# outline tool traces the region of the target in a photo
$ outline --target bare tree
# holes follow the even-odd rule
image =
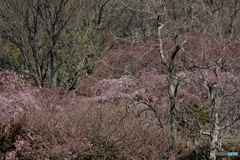
[[[211,113],[212,121],[211,120],[212,127],[210,132],[200,132],[210,136],[211,141],[210,150],[210,159],[216,160],[217,151],[220,151],[219,145],[221,140],[220,137],[222,130],[229,127],[239,120],[239,114],[235,111],[236,105],[227,108],[223,106],[223,102],[232,99],[236,99],[237,95],[239,95],[239,78],[237,75],[238,65],[237,67],[236,62],[239,58],[239,54],[235,53],[234,48],[236,48],[239,41],[238,34],[239,36],[239,30],[237,26],[239,25],[239,13],[240,5],[238,1],[230,2],[212,2],[211,4],[205,5],[206,10],[209,10],[208,14],[211,20],[206,30],[207,36],[211,37],[212,41],[211,46],[212,46],[211,51],[206,48],[211,53],[205,53],[209,57],[201,67],[208,69],[214,67],[207,72],[212,72],[212,77],[214,81],[208,80],[211,76],[210,74],[205,76],[201,78],[202,82],[207,91],[208,97],[212,111]],[[227,122],[225,121],[227,116],[228,115],[233,113],[233,109],[236,113],[231,116],[235,117]]]
[[[146,0],[141,2],[141,6],[139,8],[133,5],[140,2],[133,2],[127,5],[125,2],[121,2],[125,5],[131,9],[137,12],[141,12],[147,15],[148,19],[152,21],[152,28],[154,28],[156,37],[157,37],[159,54],[161,58],[160,64],[162,63],[164,67],[165,72],[167,75],[167,83],[168,89],[169,107],[170,117],[171,139],[172,143],[168,150],[173,150],[171,158],[176,160],[175,153],[177,138],[177,130],[176,113],[177,97],[179,86],[181,82],[179,81],[175,84],[176,78],[176,73],[181,67],[177,62],[177,58],[181,56],[181,51],[183,47],[187,42],[193,28],[194,20],[197,20],[196,7],[197,4],[187,1],[176,2],[174,1],[150,1]]]
[[[1,35],[15,45],[19,49],[19,53],[21,57],[21,69],[29,70],[29,74],[34,80],[37,85],[42,87],[48,83],[53,85],[57,85],[58,71],[58,62],[57,45],[61,35],[73,16],[74,16],[77,3],[68,0],[54,1],[41,1],[37,0],[33,1],[2,1],[1,14]]]
[[[233,76],[239,70],[237,63],[239,56],[233,53],[232,51],[239,42],[238,32],[239,32],[238,24],[239,4],[237,1],[225,2],[196,1],[196,2],[183,1],[179,2],[171,1],[141,1],[141,6],[135,1],[122,1],[123,4],[133,11],[144,13],[148,19],[152,22],[152,27],[155,32],[158,42],[158,48],[162,63],[164,67],[163,72],[167,74],[168,96],[169,100],[170,120],[172,139],[172,144],[169,149],[175,150],[176,147],[177,122],[176,116],[177,112],[176,110],[179,103],[178,99],[178,95],[180,88],[184,83],[181,82],[176,75],[177,72],[182,71],[186,72],[190,71],[194,74],[200,74],[195,70],[214,68],[221,68],[221,72],[228,71],[234,73]],[[220,140],[216,137],[219,137],[219,115],[220,113],[218,109],[224,98],[225,101],[228,96],[233,97],[238,90],[236,87],[236,83],[232,81],[224,82],[219,72],[214,72],[216,80],[212,83],[204,81],[202,84],[207,90],[206,95],[209,95],[209,105],[212,109],[212,120],[211,145],[210,150],[215,152],[213,157],[211,153],[212,160],[216,155],[216,142]],[[224,87],[216,89],[216,84],[219,85],[228,83],[231,82],[235,89],[228,91]],[[176,158],[173,153],[172,159]],[[193,44],[196,43],[193,39],[197,40],[197,44]],[[233,57],[237,58],[233,61]],[[222,89],[222,92],[217,92]],[[195,47],[190,50],[191,47]]]
[[[6,1],[5,0],[1,2],[0,14],[1,38],[6,41],[5,46],[9,47],[17,48],[17,50],[10,52],[9,62],[13,64],[11,68],[22,72],[23,71],[27,70],[29,76],[37,86],[43,87],[60,85],[72,90],[75,87],[78,77],[88,75],[94,66],[92,60],[102,49],[107,38],[107,30],[109,26],[121,13],[121,7],[118,7],[117,2],[108,0],[94,1],[86,1],[64,0],[56,1],[36,0],[32,1],[26,0],[21,2],[16,0]],[[18,57],[18,59],[13,60],[13,56]]]

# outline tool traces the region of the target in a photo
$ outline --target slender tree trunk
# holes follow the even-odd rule
[[[177,144],[176,143],[177,131],[176,127],[175,114],[175,101],[176,100],[172,99],[170,101],[170,117],[171,137],[172,142],[170,143],[172,143],[171,146],[172,153],[171,156],[172,154],[171,158],[172,160],[176,159],[176,155],[175,152]]]
[[[51,85],[56,86],[57,86],[57,59],[56,54],[54,51],[51,56]]]
[[[176,155],[175,152],[177,144],[176,143],[177,134],[176,123],[176,115],[175,111],[176,105],[176,96],[177,86],[174,86],[173,81],[174,72],[173,67],[173,62],[171,59],[168,65],[168,80],[167,78],[168,84],[168,93],[170,102],[169,106],[170,112],[170,120],[171,138],[172,142],[171,147],[172,152],[171,159],[174,160],[176,159]]]
[[[170,113],[170,121],[171,137],[172,143],[169,149],[173,152],[172,153],[171,159],[174,160],[176,159],[176,149],[177,143],[176,145],[177,134],[176,115],[176,99],[178,88],[179,83],[176,84],[178,85],[174,85],[173,80],[174,82],[174,61],[181,48],[187,43],[188,37],[179,45],[176,45],[174,50],[171,55],[169,59],[167,60],[164,55],[163,47],[163,43],[161,35],[161,31],[164,25],[159,25],[158,28],[159,47],[159,53],[164,64],[167,68],[168,72],[167,80],[168,86],[168,95],[170,103],[169,105]]]
[[[212,132],[211,137],[210,154],[210,159],[212,160],[216,160],[217,148],[218,139],[219,135],[219,127],[218,110],[218,105],[216,105],[215,96],[213,92],[213,86],[211,85],[208,86],[209,96],[211,100],[211,103],[213,119],[213,125],[212,123],[213,130],[213,134]]]
[[[217,149],[217,145],[219,132],[218,117],[218,112],[215,112],[214,115],[214,120],[213,129],[213,133],[211,139],[212,137],[211,142],[210,150],[211,149],[210,159],[212,160],[216,160]]]

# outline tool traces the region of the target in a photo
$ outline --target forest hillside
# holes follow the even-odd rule
[[[240,2],[236,0],[217,1],[209,0],[190,1],[186,0],[179,1],[169,0],[158,1],[148,0],[91,0],[87,1],[67,0],[52,1],[42,0],[0,0],[0,160],[41,159],[81,160],[110,159],[128,160],[157,159],[183,160],[194,159],[208,159],[212,160],[221,159],[239,159],[240,147],[240,31]],[[232,158],[226,155],[231,151]]]

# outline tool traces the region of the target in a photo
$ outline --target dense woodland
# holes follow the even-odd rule
[[[58,0],[0,0],[0,159],[6,160],[21,159],[40,159],[53,160],[80,159],[89,160],[112,159],[130,160],[159,159],[212,159],[239,159],[239,157],[218,157],[219,152],[240,152],[240,18],[240,0],[234,0]]]

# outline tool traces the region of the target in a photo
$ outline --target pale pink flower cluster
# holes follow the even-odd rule
[[[3,71],[5,72],[0,72],[0,114],[1,116],[5,115],[10,116],[15,116],[18,114],[28,110],[33,106],[37,106],[37,100],[34,95],[37,91],[37,89],[32,89],[27,85],[24,82],[22,78],[23,77],[22,75],[18,75],[14,72],[10,71]]]
[[[47,108],[51,110],[64,110],[71,107],[79,104],[78,99],[79,99],[74,92],[69,92],[63,89],[59,88],[53,88],[49,89],[45,88],[40,89],[26,84],[23,79],[23,75],[19,75],[12,71],[5,71],[0,73],[0,116],[9,116],[13,117],[17,115],[21,114],[27,111],[31,111],[33,109],[41,110],[43,108]]]
[[[161,105],[166,104],[168,99],[167,80],[167,75],[163,74],[158,74],[157,69],[151,68],[153,69],[145,69],[141,70],[134,75],[125,75],[118,79],[103,79],[97,83],[92,89],[95,93],[95,97],[91,99],[98,101],[104,100],[105,101],[109,99],[122,97],[127,98],[134,100],[144,100],[148,102],[157,103]],[[206,99],[208,94],[206,88],[204,88],[204,83],[210,83],[215,84],[216,89],[219,90],[223,87],[225,91],[229,93],[239,89],[240,80],[239,76],[234,75],[231,73],[222,71],[218,68],[214,69],[200,69],[193,72],[187,71],[182,71],[175,74],[174,79],[174,83],[175,87],[179,82],[177,101],[181,103],[186,103],[193,100],[200,102],[204,102],[204,99]]]
[[[96,96],[104,94],[104,95],[111,96],[111,97],[114,96],[118,95],[119,93],[130,92],[130,90],[136,87],[136,80],[133,76],[127,75],[126,75],[118,79],[103,79],[98,82],[97,83],[92,89],[93,89]]]
[[[117,98],[121,98],[119,97],[135,100],[133,99],[144,100],[150,102],[154,102],[154,103],[159,100],[159,98],[156,94],[157,87],[162,86],[163,84],[166,80],[166,75],[160,75],[158,74],[156,69],[152,68],[154,69],[144,69],[140,71],[134,75],[125,75],[118,79],[103,79],[96,83],[94,87],[92,87],[95,96],[91,99],[98,101],[104,100],[105,101],[108,99]]]

